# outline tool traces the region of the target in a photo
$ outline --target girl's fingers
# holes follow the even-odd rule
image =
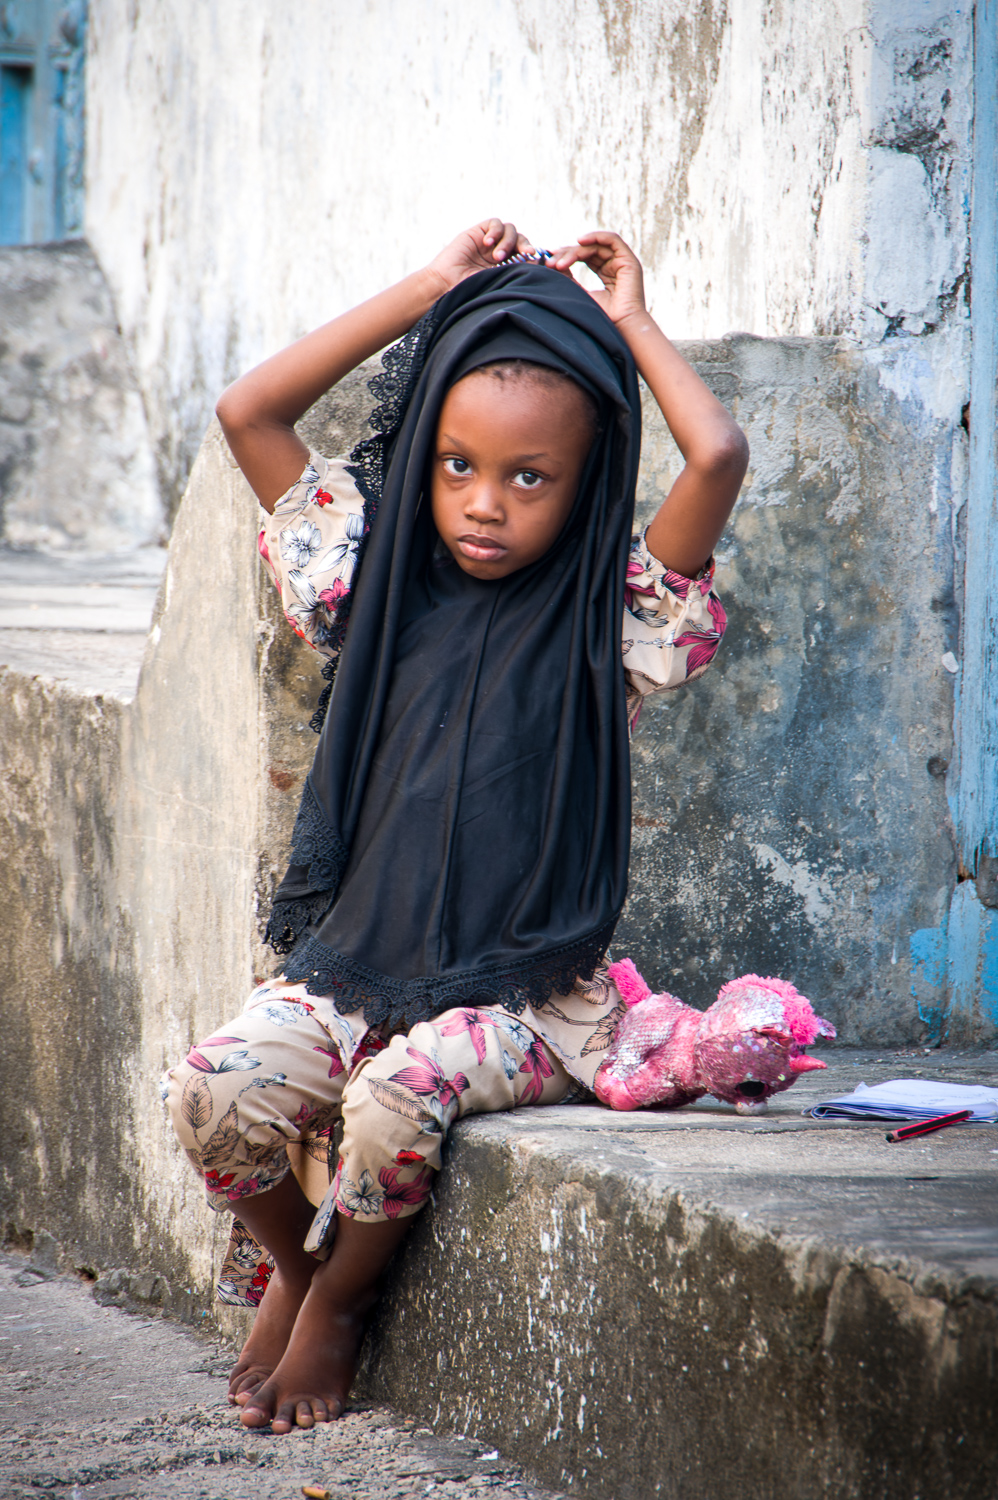
[[[548,263],[554,268],[560,270],[568,270],[572,265],[581,261],[586,262],[590,257],[590,253],[577,244],[575,245],[562,247],[552,253],[552,258]]]
[[[622,251],[633,257],[634,253],[618,233],[614,231],[597,230],[587,232],[579,236],[579,243],[584,246],[588,245],[599,246],[618,252]]]
[[[594,252],[596,256],[602,257],[602,263],[607,264],[616,261],[618,268],[629,266],[640,271],[640,260],[616,231],[592,231],[580,236],[580,244]],[[598,269],[600,263],[597,259],[593,269]]]
[[[519,237],[515,226],[511,223],[503,223],[501,227],[501,234],[493,252],[493,258],[497,261],[503,260],[516,251]]]
[[[483,243],[487,246],[493,245],[502,237],[504,226],[502,221],[495,216],[486,221],[483,221],[479,227],[483,232]]]
[[[579,243],[574,246],[568,246],[554,253],[553,265],[560,270],[569,268],[578,263],[589,265],[597,271],[612,259],[614,253],[603,245],[597,244],[588,245]]]

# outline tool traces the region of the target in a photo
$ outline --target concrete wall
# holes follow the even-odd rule
[[[652,304],[667,330],[680,338],[720,337],[732,328],[762,335],[851,335],[875,346],[889,332],[919,336],[913,367],[954,371],[945,409],[958,420],[965,394],[964,352],[922,347],[923,330],[946,326],[959,344],[966,290],[968,181],[972,106],[971,13],[933,0],[835,0],[767,6],[759,0],[573,0],[438,0],[262,6],[249,0],[140,7],[131,0],[92,0],[89,37],[87,231],[111,284],[146,397],[164,483],[179,496],[219,389],[265,354],[422,263],[455,231],[489,211],[512,216],[542,244],[561,243],[598,224],[618,227],[645,258]]]
[[[314,738],[306,726],[322,683],[312,653],[300,647],[276,607],[254,551],[256,503],[214,425],[207,436],[174,528],[168,564],[137,690],[83,692],[65,680],[66,643],[59,631],[58,676],[46,670],[48,635],[37,632],[37,675],[0,668],[0,892],[6,962],[0,995],[4,1025],[2,1131],[10,1146],[0,1164],[0,1214],[9,1233],[46,1228],[76,1265],[133,1265],[164,1273],[183,1302],[184,1287],[197,1287],[203,1305],[223,1224],[207,1209],[164,1116],[157,1087],[161,1072],[238,1007],[265,963],[256,919],[281,870]],[[361,429],[354,383],[347,383],[333,442],[353,442]]]
[[[733,340],[690,348],[699,368],[757,436],[756,469],[721,550],[720,581],[733,609],[729,644],[708,678],[647,708],[635,742],[636,820],[631,902],[617,943],[655,979],[702,1003],[731,973],[748,968],[789,973],[850,1041],[921,1042],[945,994],[911,964],[907,935],[938,921],[948,902],[954,862],[940,767],[948,756],[952,682],[940,661],[950,639],[949,511],[941,486],[932,505],[895,459],[899,447],[916,454],[918,474],[942,467],[947,434],[919,446],[902,403],[882,391],[859,354],[840,342]],[[160,1072],[237,1009],[254,978],[277,967],[259,941],[260,920],[280,872],[314,738],[306,726],[320,686],[316,657],[286,628],[254,554],[255,503],[215,426],[206,437],[175,525],[157,612],[136,696],[80,692],[44,677],[44,632],[39,632],[39,676],[5,670],[0,702],[0,910],[4,943],[4,1074],[0,1095],[0,1134],[20,1148],[3,1156],[3,1213],[12,1224],[46,1228],[80,1257],[150,1263],[182,1284],[206,1286],[223,1224],[209,1213],[163,1115],[156,1086]],[[311,441],[340,452],[358,435],[368,403],[362,371],[302,424]],[[641,504],[651,506],[677,461],[662,422],[649,402]]]
[[[163,539],[164,517],[143,403],[117,323],[108,287],[90,249],[82,240],[43,247],[0,248],[0,545],[96,552],[130,550]]]
[[[147,407],[164,494],[179,495],[218,390],[266,353],[421,263],[456,229],[494,208],[517,219],[540,243],[559,243],[596,223],[617,225],[643,255],[652,307],[673,336],[717,339],[731,329],[769,338],[849,339],[853,353],[846,399],[840,365],[828,388],[843,394],[852,438],[868,456],[843,466],[840,415],[820,412],[825,373],[808,403],[774,395],[773,426],[753,418],[752,513],[787,502],[786,466],[799,469],[813,522],[822,485],[835,493],[829,555],[813,575],[804,534],[781,531],[789,566],[817,579],[828,609],[839,609],[846,578],[865,596],[878,589],[887,543],[897,589],[904,559],[932,557],[934,628],[890,662],[890,691],[914,704],[943,653],[958,675],[963,661],[964,547],[970,527],[975,582],[966,603],[970,654],[961,730],[969,755],[931,749],[960,817],[964,872],[974,878],[996,835],[981,794],[994,780],[990,706],[997,698],[985,622],[991,560],[993,362],[983,356],[994,282],[983,207],[995,197],[995,143],[987,133],[992,0],[953,10],[938,0],[833,0],[833,4],[627,0],[471,4],[471,0],[262,7],[247,2],[141,7],[124,0],[93,0],[88,45],[88,231],[111,285]],[[956,904],[915,895],[902,920],[891,886],[891,840],[871,812],[867,895],[850,888],[839,961],[854,973],[866,1014],[891,1001],[904,1031],[913,995],[897,964],[911,964],[926,1034],[938,1040],[953,1010],[957,1030],[998,1024],[998,932],[984,883],[956,882],[940,782],[917,806],[938,811],[924,850]],[[734,869],[732,841],[711,863],[710,891],[748,881],[750,948],[779,958],[773,888],[796,910],[801,891],[825,881],[808,909],[828,920],[850,861],[784,837],[782,846],[755,830],[769,864]],[[785,800],[811,829],[832,823],[852,801],[817,796],[813,759],[802,751],[787,773]],[[804,670],[813,724],[824,718],[842,765],[853,757],[839,731],[838,688]],[[729,786],[766,751],[734,725],[712,775]],[[971,387],[969,294],[973,245],[977,363],[968,508],[967,424]],[[814,924],[804,917],[780,928],[809,975]],[[644,906],[641,920],[689,946],[666,911]],[[948,742],[934,695],[919,743]],[[900,743],[894,729],[873,758],[884,769]],[[830,368],[825,344],[792,358]],[[656,869],[674,871],[674,854],[659,847]],[[724,959],[741,964],[737,927]],[[839,833],[853,840],[850,811]],[[881,787],[901,787],[881,769]]]
[[[744,971],[785,973],[820,1000],[846,1039],[876,1043],[938,1039],[946,1009],[946,974],[913,962],[911,935],[944,923],[957,872],[944,783],[952,752],[953,677],[942,660],[958,646],[951,539],[966,438],[943,421],[927,427],[915,402],[899,400],[846,340],[762,340],[740,337],[687,349],[715,392],[732,407],[749,435],[753,457],[745,488],[718,553],[718,587],[731,612],[726,645],[704,683],[652,701],[642,717],[633,752],[636,799],[629,904],[616,949],[640,954],[654,979],[705,1006],[721,981]],[[646,400],[641,513],[649,517],[681,461],[652,402]],[[950,1018],[951,1036],[987,1034],[996,1022],[973,1008]]]

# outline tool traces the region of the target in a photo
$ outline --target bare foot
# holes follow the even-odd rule
[[[228,1394],[229,1403],[241,1405],[273,1374],[287,1347],[300,1309],[304,1301],[317,1263],[312,1261],[305,1276],[294,1278],[282,1275],[279,1269],[275,1270],[257,1310],[253,1326],[230,1375]]]
[[[271,1426],[276,1434],[288,1433],[295,1425],[305,1428],[338,1418],[345,1410],[358,1359],[367,1309],[375,1299],[365,1299],[360,1308],[344,1308],[330,1260],[318,1268],[306,1295],[286,1349],[275,1369],[243,1396],[240,1422],[251,1428]]]

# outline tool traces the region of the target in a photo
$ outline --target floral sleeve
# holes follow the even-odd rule
[[[643,532],[632,540],[625,594],[622,640],[628,704],[628,718],[633,730],[645,696],[655,692],[674,689],[702,675],[715,656],[727,624],[724,608],[713,590],[714,564],[712,559],[697,578],[690,579],[671,571],[649,553]]]
[[[264,513],[258,543],[260,554],[280,594],[286,618],[299,636],[325,655],[335,654],[331,633],[337,605],[351,590],[359,544],[364,534],[363,501],[343,459],[329,460],[311,450],[308,463],[299,479],[277,503],[271,516]]]

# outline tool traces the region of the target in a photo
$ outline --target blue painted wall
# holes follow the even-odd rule
[[[948,977],[950,1011],[945,1030],[955,1040],[971,1040],[998,1030],[998,909],[992,905],[996,883],[989,878],[988,863],[998,857],[998,480],[998,163],[998,0],[978,0],[975,9],[975,97],[971,229],[972,337],[969,470],[962,658],[956,719],[957,762],[954,807],[958,848],[965,877],[956,887],[948,921]],[[924,934],[913,935],[913,948],[929,944]]]

